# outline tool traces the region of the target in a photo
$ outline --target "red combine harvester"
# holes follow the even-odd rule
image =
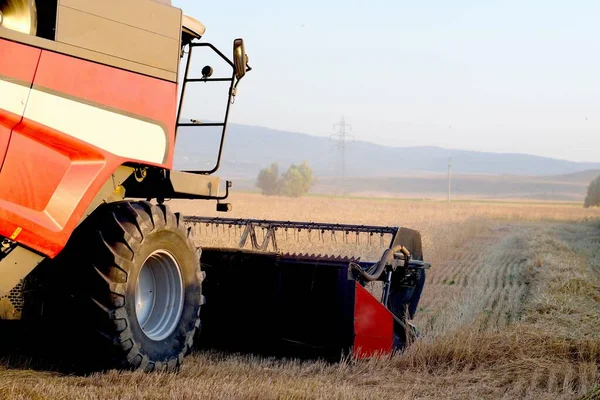
[[[243,39],[234,40],[232,61],[212,45],[199,41],[206,28],[199,22],[185,15],[168,0],[0,0],[0,277],[0,319],[54,323],[52,331],[65,332],[72,351],[91,355],[93,364],[140,370],[177,370],[193,345],[266,351],[301,348],[318,356],[351,353],[360,358],[403,348],[416,332],[408,322],[415,312],[429,264],[423,261],[419,232],[404,228],[184,216],[170,211],[164,199],[216,200],[218,211],[228,212],[232,206],[226,203],[231,183],[227,181],[221,194],[221,180],[213,175],[219,168],[229,112],[240,81],[249,70]],[[308,255],[282,252],[276,235],[287,232],[324,235],[386,240],[382,257],[369,262],[358,258]],[[216,165],[203,171],[174,171],[173,166],[175,144],[179,129],[200,130],[206,126],[221,130]],[[187,87],[193,83],[226,82],[229,90],[223,122],[183,121],[181,115]],[[191,235],[202,226],[237,228],[241,235],[237,246],[199,248]],[[195,79],[191,61],[199,51],[207,52],[231,69],[226,77],[213,77],[213,68],[207,65]],[[381,282],[380,300],[365,289],[369,282]],[[179,74],[180,60],[187,57],[184,74]]]

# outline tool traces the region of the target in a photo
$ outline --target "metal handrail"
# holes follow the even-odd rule
[[[182,92],[178,109],[177,117],[176,130],[175,136],[177,137],[179,127],[214,127],[218,126],[223,128],[221,134],[219,149],[216,164],[211,170],[188,171],[184,171],[189,173],[210,175],[216,172],[220,167],[223,151],[230,109],[232,101],[235,96],[235,74],[234,63],[213,45],[209,43],[190,43],[188,57],[186,64],[184,78],[182,84]],[[223,123],[181,123],[181,117],[182,109],[185,98],[187,83],[204,83],[207,82],[231,82],[229,90],[228,101]],[[233,71],[231,78],[189,78],[190,66],[194,47],[207,47],[211,49],[230,65]]]

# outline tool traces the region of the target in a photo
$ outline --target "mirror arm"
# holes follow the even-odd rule
[[[232,67],[235,68],[235,66],[233,62],[225,55],[213,45],[211,43],[205,42],[201,42],[199,43],[192,43],[188,46],[193,47],[208,47],[210,48],[216,53]]]

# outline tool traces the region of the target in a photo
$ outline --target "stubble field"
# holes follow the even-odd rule
[[[356,399],[451,398],[579,398],[600,396],[600,210],[553,204],[502,204],[425,202],[314,197],[292,199],[243,194],[233,197],[234,211],[226,216],[381,225],[398,225],[419,229],[423,236],[425,257],[432,265],[415,322],[426,336],[402,354],[366,361],[344,360],[339,363],[305,362],[198,351],[189,357],[179,374],[153,374],[110,372],[88,376],[72,376],[50,371],[37,371],[7,358],[0,366],[0,398],[71,399],[113,398],[117,399],[176,399],[199,398],[302,399],[309,398]],[[298,250],[348,254],[354,248],[348,244],[301,242],[289,237],[290,247],[303,247]],[[214,211],[214,203],[193,202],[169,202],[172,208],[185,214],[218,216]],[[231,233],[225,230],[218,233],[206,229],[198,232],[198,244],[215,240],[214,235],[230,241]],[[360,251],[369,244],[364,241],[355,248]]]

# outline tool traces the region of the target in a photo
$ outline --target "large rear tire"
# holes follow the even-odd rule
[[[104,206],[99,210],[76,232],[76,236],[66,249],[63,257],[73,277],[77,277],[75,299],[82,318],[103,338],[102,352],[110,356],[109,366],[125,369],[151,371],[177,371],[182,364],[184,356],[191,351],[196,333],[200,326],[200,307],[203,302],[201,287],[203,275],[200,269],[200,251],[193,243],[183,225],[182,218],[163,205],[156,205],[146,202],[123,202]]]

